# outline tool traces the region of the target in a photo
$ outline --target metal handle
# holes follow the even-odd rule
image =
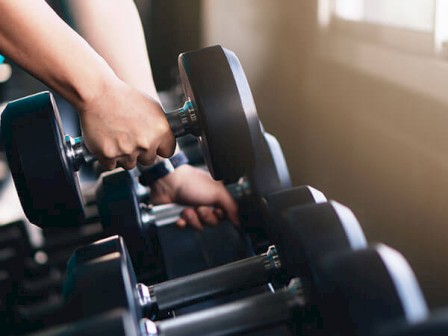
[[[76,137],[74,138],[69,135],[65,135],[66,153],[68,158],[72,165],[74,170],[78,172],[82,164],[89,163],[97,160],[95,156],[89,152],[85,145],[84,145],[82,137]]]
[[[291,310],[297,307],[299,308],[305,306],[305,300],[303,296],[301,283],[299,279],[293,279],[288,287],[275,293],[269,293],[263,294],[209,309],[185,315],[172,319],[158,322],[152,325],[152,332],[148,335],[169,336],[183,336],[190,335],[211,336],[235,334],[239,334],[253,329],[277,324],[289,320],[291,316]],[[153,330],[156,326],[157,331]]]
[[[159,309],[164,310],[178,308],[197,301],[207,299],[214,296],[226,294],[239,290],[265,284],[269,282],[270,276],[270,272],[281,267],[277,252],[274,246],[271,246],[267,253],[234,262],[190,275],[156,284],[150,287]]]
[[[197,118],[196,111],[190,99],[188,99],[181,108],[171,112],[166,112],[166,117],[173,133],[176,138],[183,136],[187,134],[192,134],[195,136],[200,136],[200,129],[198,126],[198,122]]]

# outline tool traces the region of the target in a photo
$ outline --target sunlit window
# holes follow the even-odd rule
[[[319,0],[319,21],[322,26],[326,26],[330,23],[332,19],[370,24],[403,29],[424,33],[428,33],[433,38],[435,50],[440,53],[441,52],[448,53],[448,0]]]
[[[363,21],[371,23],[385,25],[430,32],[434,27],[434,20],[435,0],[335,0],[334,7],[335,15],[348,20],[359,21]]]

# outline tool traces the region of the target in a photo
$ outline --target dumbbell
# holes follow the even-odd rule
[[[142,218],[138,207],[134,205],[137,202],[129,202],[128,199],[135,199],[132,188],[121,188],[122,192],[127,189],[128,193],[116,193],[108,192],[115,189],[116,184],[124,185],[126,183],[117,179],[120,175],[115,174],[112,176],[105,176],[102,185],[105,189],[97,196],[100,212],[102,208],[103,197],[109,198],[113,197],[112,201],[108,200],[104,203],[109,205],[111,212],[110,220],[114,220],[121,214],[127,214],[124,219],[131,218],[131,219]],[[326,198],[321,192],[309,186],[301,186],[275,193],[269,196],[270,203],[276,202],[278,206],[272,209],[273,213],[265,212],[266,217],[270,217],[269,221],[274,221],[278,216],[283,208],[287,208],[295,205],[313,203],[325,202]],[[68,272],[73,266],[86,261],[86,260],[96,258],[102,254],[110,253],[112,251],[102,251],[99,244],[93,244],[84,248],[78,249],[75,255],[77,257],[71,259],[72,263],[69,263]],[[129,173],[121,172],[121,178],[125,178]],[[127,179],[129,185],[131,185],[131,178],[128,177]],[[128,226],[132,225],[132,221],[130,221]],[[151,218],[150,214],[147,218]],[[162,219],[162,222],[167,221]]]
[[[147,268],[151,261],[146,261],[150,256],[161,257],[157,250],[157,235],[154,227],[156,224],[156,207],[150,208],[139,202],[132,173],[127,171],[120,171],[111,173],[104,173],[101,175],[96,194],[96,202],[100,219],[107,235],[112,235],[117,234],[123,236],[127,244],[134,262],[134,266],[139,274],[141,268]],[[243,190],[239,184],[234,184],[228,187],[233,189],[229,191],[237,198],[243,197],[246,193],[247,189]],[[301,202],[306,202],[311,201],[310,193],[307,189],[298,194],[303,194]],[[183,207],[176,207],[177,211],[172,214],[178,216]],[[278,151],[273,147],[273,154]],[[314,188],[314,194],[318,193]],[[277,156],[283,155],[278,152]]]
[[[113,247],[113,240],[107,243],[101,244],[93,244],[86,247],[78,249],[67,266],[66,273],[70,274],[72,269],[78,265],[82,264],[91,259],[97,258],[103,255],[121,250],[117,247]],[[304,186],[290,189],[283,192],[285,194],[282,198],[282,204],[288,207],[297,204],[301,204],[321,202],[326,200],[324,195],[320,192],[311,187]],[[33,321],[39,322],[39,317],[42,313],[33,308],[24,307],[24,311],[21,324],[29,324]],[[257,270],[258,274],[261,274],[263,268],[262,263],[263,256],[258,256],[258,262],[253,262],[252,269]],[[258,282],[267,284],[268,272],[263,270],[263,278]],[[128,212],[122,208],[117,207],[112,203],[108,203],[115,209],[119,209],[117,215]],[[163,217],[159,216],[160,224],[169,220],[166,216],[166,211],[162,211]],[[137,265],[140,269],[143,275],[149,266],[141,267],[141,265]],[[57,302],[55,306],[55,311],[59,310],[60,304]],[[149,280],[150,283],[158,283],[159,279]],[[113,189],[113,184],[105,183],[104,185],[108,186]],[[105,195],[117,195],[117,193],[110,193],[104,192]],[[224,286],[222,289],[217,288],[218,295],[220,290],[227,290]],[[127,172],[122,172],[125,176],[130,174]],[[134,190],[132,187],[127,190]],[[239,283],[240,287],[245,286]],[[200,287],[197,289],[200,294]],[[130,183],[133,178],[129,178]],[[97,198],[101,201],[101,196]],[[125,201],[129,197],[124,197]],[[105,249],[108,245],[110,249]],[[168,206],[162,206],[163,209]],[[194,296],[194,293],[189,294]],[[123,204],[127,205],[129,202]]]
[[[141,321],[137,321],[135,317],[130,312],[123,309],[115,309],[97,316],[88,318],[72,323],[61,325],[32,334],[32,336],[89,336],[93,333],[98,336],[149,336],[151,331],[148,328],[151,322],[147,323],[146,319],[142,319]],[[268,336],[272,335],[281,336],[293,336],[286,325],[282,325],[266,330],[259,330],[254,334],[245,334],[249,336],[255,335],[260,336]]]
[[[424,319],[427,314],[427,308],[414,275],[406,260],[396,251],[383,245],[378,245],[353,251],[344,251],[334,255],[328,255],[319,261],[316,268],[317,273],[322,281],[317,285],[314,299],[321,312],[324,323],[332,322],[330,330],[326,324],[324,329],[316,330],[315,334],[359,336],[373,336],[381,324],[404,317],[415,322]],[[288,321],[295,327],[295,334],[303,335],[303,314],[312,297],[304,295],[306,286],[301,286],[296,278],[287,288],[272,294],[265,294],[222,306],[164,321],[154,322],[145,319],[146,335],[157,336],[212,335],[216,336],[233,335]]]
[[[100,212],[104,212],[105,221],[112,223],[108,226],[113,226],[113,221],[120,217],[123,222],[128,224],[123,226],[127,226],[132,227],[132,222],[137,221],[141,227],[149,225],[151,218],[154,218],[154,214],[148,213],[147,209],[136,206],[136,197],[132,188],[120,188],[121,193],[111,191],[118,190],[117,186],[131,185],[131,179],[126,172],[121,172],[112,176],[104,176],[102,186],[97,196]],[[287,219],[283,217],[279,220],[282,211],[293,206],[308,204],[321,203],[327,201],[323,193],[312,187],[308,186],[301,186],[288,189],[268,195],[268,201],[265,203],[271,205],[271,207],[266,206],[264,214],[271,226],[271,230],[275,231],[275,226],[282,225],[281,221],[286,221]],[[92,259],[98,257],[98,253],[94,250],[100,245],[94,244],[77,250],[77,257],[73,259],[77,261],[81,260],[85,261],[88,255]],[[134,248],[124,239],[128,246],[128,250]],[[161,224],[168,221],[165,219],[160,219]],[[82,259],[79,255],[83,255]],[[115,233],[112,230],[111,234]]]
[[[76,172],[83,163],[94,159],[88,152],[81,139],[64,136],[59,114],[51,93],[45,92],[10,102],[3,111],[1,125],[1,134],[13,178],[25,213],[31,222],[42,227],[61,227],[78,226],[86,220],[84,205]],[[184,91],[187,101],[183,107],[166,115],[172,131],[176,137],[186,134],[194,134],[200,138],[209,170],[214,178],[230,183],[249,173],[254,168],[255,154],[254,149],[262,135],[262,131],[248,83],[241,65],[234,53],[219,46],[216,46],[181,54],[179,58],[179,69]]]
[[[23,279],[17,298],[17,305],[15,308],[17,325],[25,332],[47,325],[53,324],[58,319],[53,319],[51,312],[57,312],[63,303],[60,298],[60,294],[62,287],[65,270],[65,266],[69,256],[75,247],[80,247],[69,243],[68,247],[72,249],[67,253],[62,253],[60,258],[53,258],[51,254],[47,255],[52,265],[59,259],[64,266],[63,270],[58,268],[41,266],[48,273],[38,269],[38,265],[33,265],[33,267],[27,267],[27,272],[31,271],[34,275],[32,279]],[[173,215],[170,210],[170,206],[166,206],[156,207],[151,213],[154,221],[164,221],[168,220],[167,216]],[[145,263],[144,278],[154,279],[158,281],[164,277],[160,274],[163,269],[152,267],[154,264]],[[142,256],[136,261],[141,261],[144,257],[150,255],[147,250],[136,251],[137,257]],[[55,240],[51,247],[51,252],[57,254],[58,249],[62,247]],[[62,238],[62,242],[68,243],[68,240]],[[100,234],[104,237],[104,232]],[[81,233],[81,237],[86,241]],[[68,231],[72,231],[70,227]]]
[[[73,268],[66,278],[65,292],[70,316],[97,314],[116,307],[125,307],[140,317],[146,305],[168,310],[215,295],[237,291],[249,285],[259,285],[262,277],[267,284],[269,279],[265,256],[260,256],[196,274],[147,287],[136,283],[133,273],[125,254],[114,252],[90,260],[79,267]],[[323,255],[339,250],[356,248],[365,246],[365,238],[359,225],[350,210],[335,202],[325,203],[298,207],[293,219],[289,223],[285,223],[282,232],[290,241],[288,245],[281,248],[284,254],[279,260],[283,268],[290,277],[301,275],[305,277],[312,276],[313,263],[317,263]],[[318,284],[318,278],[309,283]]]
[[[289,310],[285,308],[285,302],[296,302],[296,295],[301,290],[296,281],[289,289],[281,291],[272,295],[270,294],[259,297],[255,300],[251,298],[241,302],[233,303],[202,312],[185,315],[172,321],[158,323],[157,328],[161,331],[160,335],[174,335],[178,332],[182,335],[221,335],[217,329],[231,330],[240,332],[260,323],[277,323],[279,319],[288,319],[283,314]],[[301,239],[295,246],[305,243],[302,250],[312,250],[310,254],[302,255],[301,259],[296,257],[298,253],[291,253],[288,259],[291,263],[290,274],[295,274],[294,269],[300,273],[305,270],[304,264],[298,261],[306,259],[305,263],[312,260],[316,262],[324,253],[325,242],[328,246],[326,252],[334,251],[335,244],[328,244],[329,237],[334,237],[349,248],[362,247],[366,243],[360,231],[359,225],[353,215],[346,208],[335,205],[338,210],[339,230],[334,229],[327,231],[322,228],[328,229],[323,220],[313,220],[306,225],[298,223],[294,231],[283,230],[290,237],[297,237],[301,232]],[[314,209],[305,206],[294,215],[299,216],[300,212],[303,219],[310,218]],[[260,316],[260,307],[266,305],[266,315]],[[102,286],[102,295],[110,299],[106,289]],[[104,271],[110,270],[104,259],[103,261]],[[77,298],[82,302],[82,297],[88,298],[89,294],[85,292],[82,296]],[[132,294],[128,293],[128,300],[132,300]],[[106,257],[111,262],[112,254]],[[276,311],[277,307],[281,307],[280,312]],[[328,213],[322,217],[328,219]],[[117,293],[116,289],[108,293]],[[147,321],[145,323],[151,326],[151,322]],[[142,312],[136,312],[138,317]],[[238,322],[233,321],[236,316]],[[227,322],[220,323],[223,319]],[[311,239],[315,243],[310,243]],[[238,307],[235,312],[234,307]],[[89,314],[94,313],[89,310]],[[322,204],[315,207],[323,206]]]
[[[414,273],[405,258],[397,251],[383,244],[374,244],[368,248],[352,252],[344,252],[328,257],[320,263],[319,268],[323,275],[321,299],[325,302],[325,309],[322,313],[326,322],[327,334],[333,334],[353,336],[370,336],[382,334],[385,327],[396,322],[405,322],[409,325],[419,324],[428,317],[428,308]]]
[[[428,317],[419,321],[411,321],[405,318],[397,319],[399,320],[381,326],[375,334],[375,336],[445,336],[448,332],[448,312],[446,308],[440,308],[431,313]]]
[[[70,323],[56,326],[49,329],[41,330],[29,336],[90,336],[94,334],[98,336],[144,336],[143,331],[135,317],[133,316],[127,311],[123,309],[116,309],[97,316],[91,317],[75,323]]]
[[[259,198],[271,193],[287,189],[292,187],[292,183],[287,164],[281,147],[276,137],[268,133],[263,130],[254,149],[255,157],[254,167],[245,175],[240,177],[238,181],[227,185],[229,192],[238,200],[250,196]],[[140,171],[139,182],[146,187],[152,179],[152,174],[144,167],[140,167]],[[231,161],[227,164],[233,164]]]
[[[20,328],[25,327],[25,321],[30,321],[35,316],[40,317],[45,316],[45,307],[54,306],[61,292],[66,263],[75,246],[80,247],[79,243],[88,243],[86,239],[79,241],[78,237],[62,237],[60,244],[49,239],[51,246],[47,247],[45,242],[40,245],[35,245],[31,235],[32,227],[27,227],[27,223],[23,221],[18,221],[0,225],[0,315],[1,332],[7,334],[7,330],[11,330],[11,334],[19,331],[18,325],[20,320]],[[95,235],[91,234],[90,238],[95,240]]]
[[[111,254],[104,255],[106,253],[114,251],[114,249],[110,250],[105,250],[101,251],[103,252],[97,254],[93,254],[91,250],[88,254],[77,253],[76,256],[79,259],[75,262],[78,263],[82,263],[91,258],[92,258],[96,257],[98,261],[98,255],[99,256],[103,255],[103,259],[104,258],[108,258],[107,256]],[[107,297],[107,301],[111,299],[113,297],[120,293],[120,291],[115,288],[110,291],[110,295],[107,295],[108,289],[104,288],[98,288],[98,291],[94,291],[95,295],[97,295],[100,293],[106,297]],[[343,208],[339,208],[338,214],[339,212],[341,213],[337,216],[347,217],[347,219],[347,220],[352,221],[354,217],[348,216],[347,215],[347,213],[344,214]],[[344,232],[346,232],[350,226],[349,222],[344,224],[340,224],[340,229]],[[336,239],[338,239],[346,243],[348,238],[342,238],[346,234],[342,233],[342,237],[341,234],[335,234]],[[107,266],[103,264],[102,264],[106,270],[110,270],[114,268]],[[79,312],[84,313],[86,309],[77,309],[78,314]],[[97,296],[95,301],[100,303],[101,299],[101,298]],[[128,291],[126,295],[132,296],[132,291]],[[90,296],[84,292],[86,299]],[[314,233],[310,233],[311,237],[315,237]],[[333,236],[331,232],[330,233],[329,231],[328,236]],[[350,235],[355,237],[360,235],[352,235],[354,234]],[[100,273],[100,269],[95,269]],[[73,312],[69,315],[74,316]],[[324,224],[322,223],[321,222],[320,227]],[[102,245],[103,249],[106,245]],[[69,267],[69,271],[71,269],[70,265]],[[91,310],[88,314],[92,313]],[[91,294],[90,297],[94,297]],[[328,213],[327,216],[324,216],[328,218]],[[100,257],[99,257],[100,260],[102,258]],[[122,295],[121,298],[123,299]],[[101,247],[101,245],[98,246]],[[92,281],[94,281],[93,278]],[[133,298],[128,298],[131,299]],[[135,305],[134,308],[135,310]]]
[[[20,289],[21,299],[27,297],[32,300],[38,300],[48,294],[51,288],[56,288],[62,284],[63,275],[68,258],[75,248],[87,244],[100,238],[96,231],[93,231],[89,228],[90,233],[79,236],[76,232],[72,232],[67,236],[62,236],[57,240],[48,239],[43,241],[39,246],[33,245],[33,241],[30,224],[20,220],[0,226],[0,246],[3,250],[7,248],[13,250],[17,261],[10,263],[0,260],[0,269],[9,271],[15,283],[20,284]]]

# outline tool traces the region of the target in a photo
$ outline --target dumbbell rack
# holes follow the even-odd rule
[[[368,245],[357,219],[347,207],[327,199],[321,192],[308,186],[292,188],[287,166],[280,146],[274,137],[266,133],[257,117],[255,105],[244,73],[234,53],[219,46],[180,55],[179,63],[187,103],[168,118],[174,122],[173,134],[189,131],[200,138],[205,160],[197,159],[198,150],[189,148],[186,152],[196,153],[190,162],[206,162],[211,175],[228,183],[240,207],[240,227],[226,221],[200,231],[176,228],[174,224],[183,208],[179,206],[142,207],[135,188],[137,181],[130,172],[118,172],[101,175],[98,180],[100,187],[86,203],[69,153],[73,141],[64,144],[62,127],[55,102],[49,92],[10,102],[2,118],[2,138],[22,205],[28,217],[44,227],[43,242],[39,247],[33,245],[25,221],[12,222],[0,227],[0,332],[6,335],[20,335],[34,333],[41,335],[148,335],[152,336],[227,335],[303,335],[404,336],[409,328],[427,319],[428,311],[414,274],[404,258],[396,251],[383,245]],[[30,134],[41,134],[44,128],[46,139],[36,138],[36,146],[49,155],[35,172],[35,151],[28,147]],[[42,187],[47,185],[48,169],[57,177],[49,196]],[[106,190],[107,182],[111,182],[118,183],[119,188]],[[72,228],[55,229],[62,222]],[[110,228],[123,237],[109,235]],[[186,113],[193,122],[184,122]],[[115,211],[118,206],[127,216]],[[75,163],[87,161],[77,157]]]

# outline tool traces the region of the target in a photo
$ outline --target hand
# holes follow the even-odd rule
[[[151,199],[154,204],[161,204],[174,202],[185,205],[196,206],[195,208],[189,208],[185,209],[176,224],[180,227],[184,227],[188,224],[199,230],[203,229],[203,223],[209,225],[217,225],[219,220],[226,217],[236,224],[239,224],[238,213],[238,208],[236,203],[221,182],[216,181],[206,172],[188,165],[181,165],[174,172],[169,174],[151,185]]]
[[[118,164],[127,170],[135,167],[137,161],[144,165],[151,165],[157,156],[169,157],[173,154],[175,147],[175,140],[161,106],[157,101],[117,79],[104,90],[103,94],[77,108],[80,113],[81,125],[86,146],[98,159],[99,163],[106,169],[113,169]]]

